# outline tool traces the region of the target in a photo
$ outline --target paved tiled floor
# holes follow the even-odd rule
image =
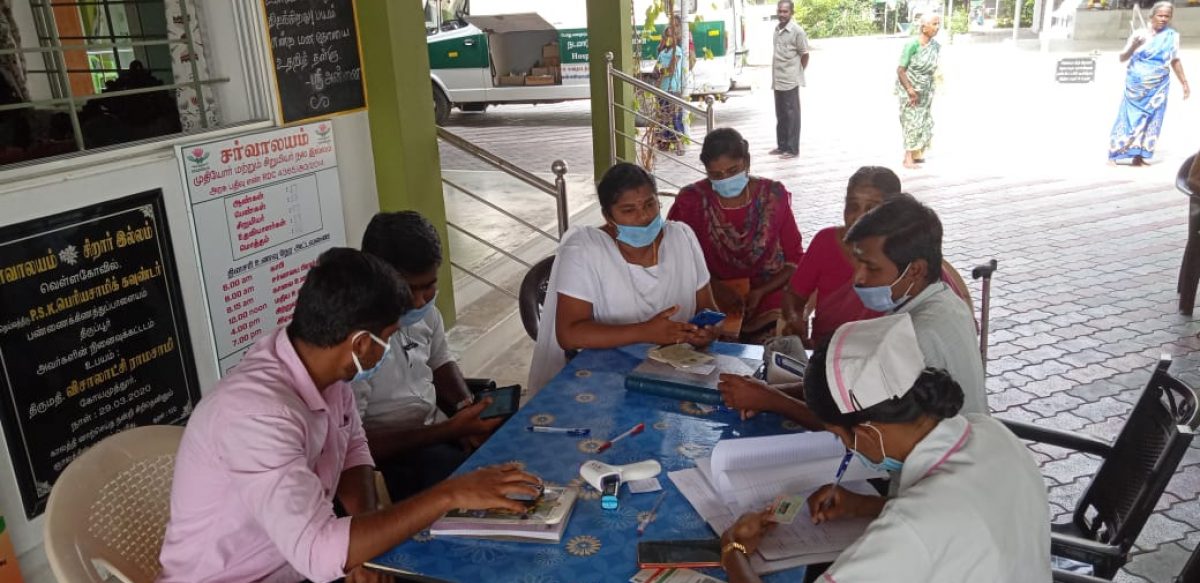
[[[1103,141],[1119,86],[1119,73],[1065,98],[1059,93],[1030,97],[1030,103],[1060,112],[1075,99],[1097,100],[1056,123],[1022,132],[1003,127],[1023,114],[1019,103],[1014,110],[1007,94],[982,103],[968,67],[959,67],[958,91],[949,91],[938,113],[944,136],[925,170],[901,173],[906,189],[936,209],[944,222],[946,258],[963,272],[993,256],[1001,262],[993,287],[988,388],[995,415],[1113,439],[1161,353],[1174,356],[1173,373],[1200,387],[1200,321],[1176,315],[1175,279],[1186,234],[1187,205],[1169,179],[1185,155],[1186,127],[1196,127],[1195,104],[1169,115],[1162,165],[1145,171],[1103,166]],[[754,172],[782,180],[791,189],[800,229],[807,236],[839,220],[846,178],[864,163],[898,166],[896,126],[888,92],[890,81],[870,82],[869,88],[886,96],[857,99],[852,88],[845,94],[816,88],[833,86],[835,57],[828,51],[815,53],[808,95],[801,158],[784,162],[764,155],[773,144],[773,120],[768,91],[735,97],[720,108],[720,121],[740,129],[752,143]],[[540,169],[562,156],[579,172],[592,167],[586,103],[554,106],[498,108],[482,116],[456,116],[450,128],[531,168]],[[1117,580],[1167,582],[1200,539],[1200,447],[1193,447],[1137,543],[1137,555]],[[1044,470],[1056,519],[1064,520],[1098,464],[1089,456],[1036,445],[1031,449]],[[956,54],[959,63],[1002,59],[1034,71],[1047,70],[1046,57],[1001,53],[1003,46]],[[989,122],[968,121],[967,111],[1005,111]],[[878,52],[861,43],[858,50],[837,51],[847,61]],[[890,44],[881,64],[866,68],[886,72],[893,64]],[[443,150],[447,168],[462,162],[455,153]]]

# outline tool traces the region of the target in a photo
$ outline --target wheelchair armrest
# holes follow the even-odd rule
[[[1096,576],[1109,580],[1128,560],[1128,552],[1116,546],[1070,535],[1051,532],[1051,554],[1057,556],[1087,563],[1093,565]]]
[[[1053,583],[1109,583],[1108,580],[1101,579],[1091,576],[1084,575],[1058,570],[1053,570],[1052,577]]]
[[[1087,436],[1038,426],[1025,422],[1001,419],[1002,423],[1020,439],[1061,447],[1106,458],[1111,454],[1112,446],[1106,442]]]
[[[478,395],[481,391],[490,390],[497,388],[497,384],[493,379],[479,378],[467,378],[465,380],[467,387],[473,395]]]

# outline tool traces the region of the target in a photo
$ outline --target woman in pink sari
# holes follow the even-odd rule
[[[718,308],[732,316],[742,316],[740,340],[744,342],[759,342],[773,334],[782,313],[784,291],[803,255],[802,239],[791,208],[791,195],[781,183],[749,174],[750,160],[748,144],[738,132],[730,128],[720,128],[706,135],[700,156],[709,178],[682,188],[667,218],[688,224],[696,234],[712,277],[712,287]]]
[[[880,205],[888,198],[901,192],[901,183],[895,173],[884,167],[869,166],[861,168],[853,174],[848,183],[844,211],[844,225],[825,228],[817,233],[791,281],[784,303],[783,311],[788,333],[800,336],[806,345],[811,348],[824,345],[840,325],[847,322],[873,318],[881,314],[866,309],[853,289],[854,268],[850,251],[843,241],[845,233],[863,214]],[[805,306],[815,293],[816,302],[811,330],[805,312]]]

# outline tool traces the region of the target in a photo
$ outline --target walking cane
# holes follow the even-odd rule
[[[997,268],[997,259],[992,259],[988,263],[977,266],[971,272],[972,278],[977,280],[982,278],[981,323],[980,350],[983,363],[986,368],[988,346],[990,295],[990,285],[992,276]]]

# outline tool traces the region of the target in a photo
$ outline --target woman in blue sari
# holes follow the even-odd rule
[[[1124,98],[1111,134],[1109,149],[1109,162],[1128,161],[1135,166],[1144,165],[1153,155],[1165,114],[1170,84],[1170,70],[1173,69],[1183,88],[1184,100],[1190,96],[1190,89],[1179,58],[1180,36],[1169,24],[1173,15],[1173,4],[1163,1],[1155,4],[1152,9],[1149,28],[1134,32],[1120,56],[1122,62],[1129,61]]]

